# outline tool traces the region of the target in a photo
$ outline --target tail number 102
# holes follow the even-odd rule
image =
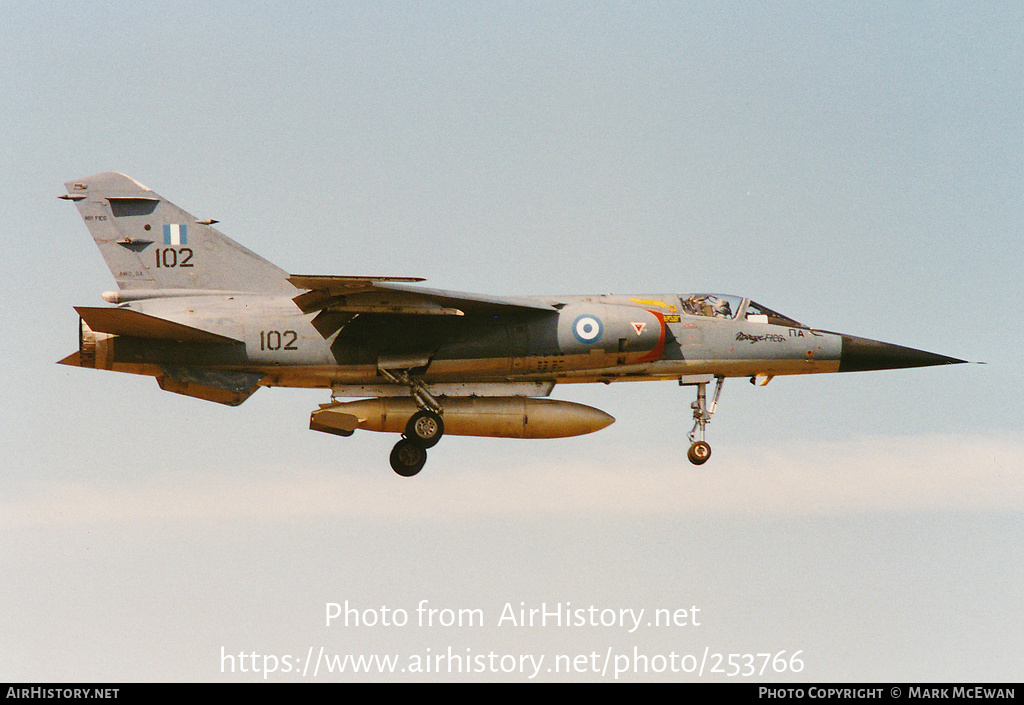
[[[297,333],[292,330],[281,331],[273,330],[260,332],[260,350],[269,350],[271,351],[284,350],[294,351],[299,349],[296,345],[297,337]]]
[[[155,248],[156,268],[188,268],[193,267],[191,260],[193,256],[193,252],[191,248],[185,247],[178,249],[167,247],[169,248]]]

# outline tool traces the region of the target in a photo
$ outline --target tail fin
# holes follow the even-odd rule
[[[120,288],[127,290],[156,290],[171,289],[261,292],[291,292],[296,289],[288,282],[286,272],[225,236],[209,225],[214,221],[200,221],[128,176],[119,173],[107,172],[65,183],[69,194],[60,198],[74,201]]]

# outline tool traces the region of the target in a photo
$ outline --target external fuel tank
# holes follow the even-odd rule
[[[598,431],[614,422],[614,418],[601,410],[573,402],[517,396],[505,397],[470,397],[440,397],[445,435],[454,435],[517,438],[557,438],[581,435]],[[402,433],[411,417],[419,410],[413,398],[385,397],[333,404],[311,413],[310,429],[347,436],[358,429],[383,432]]]

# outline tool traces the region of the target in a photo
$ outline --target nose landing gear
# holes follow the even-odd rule
[[[695,465],[703,465],[711,456],[711,447],[705,440],[705,429],[716,409],[724,379],[725,377],[708,375],[682,376],[679,381],[680,386],[697,386],[697,400],[691,404],[695,421],[693,428],[688,435],[691,445],[687,454],[689,461]],[[707,405],[707,384],[713,379],[717,380],[711,404]]]
[[[693,443],[688,451],[687,456],[691,463],[695,465],[702,465],[710,458],[711,452],[710,445],[704,441],[698,441]]]

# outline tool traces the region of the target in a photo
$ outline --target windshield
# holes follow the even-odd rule
[[[770,323],[776,325],[801,328],[806,328],[802,324],[788,317],[778,313],[751,300],[747,307],[745,314],[748,321]]]

